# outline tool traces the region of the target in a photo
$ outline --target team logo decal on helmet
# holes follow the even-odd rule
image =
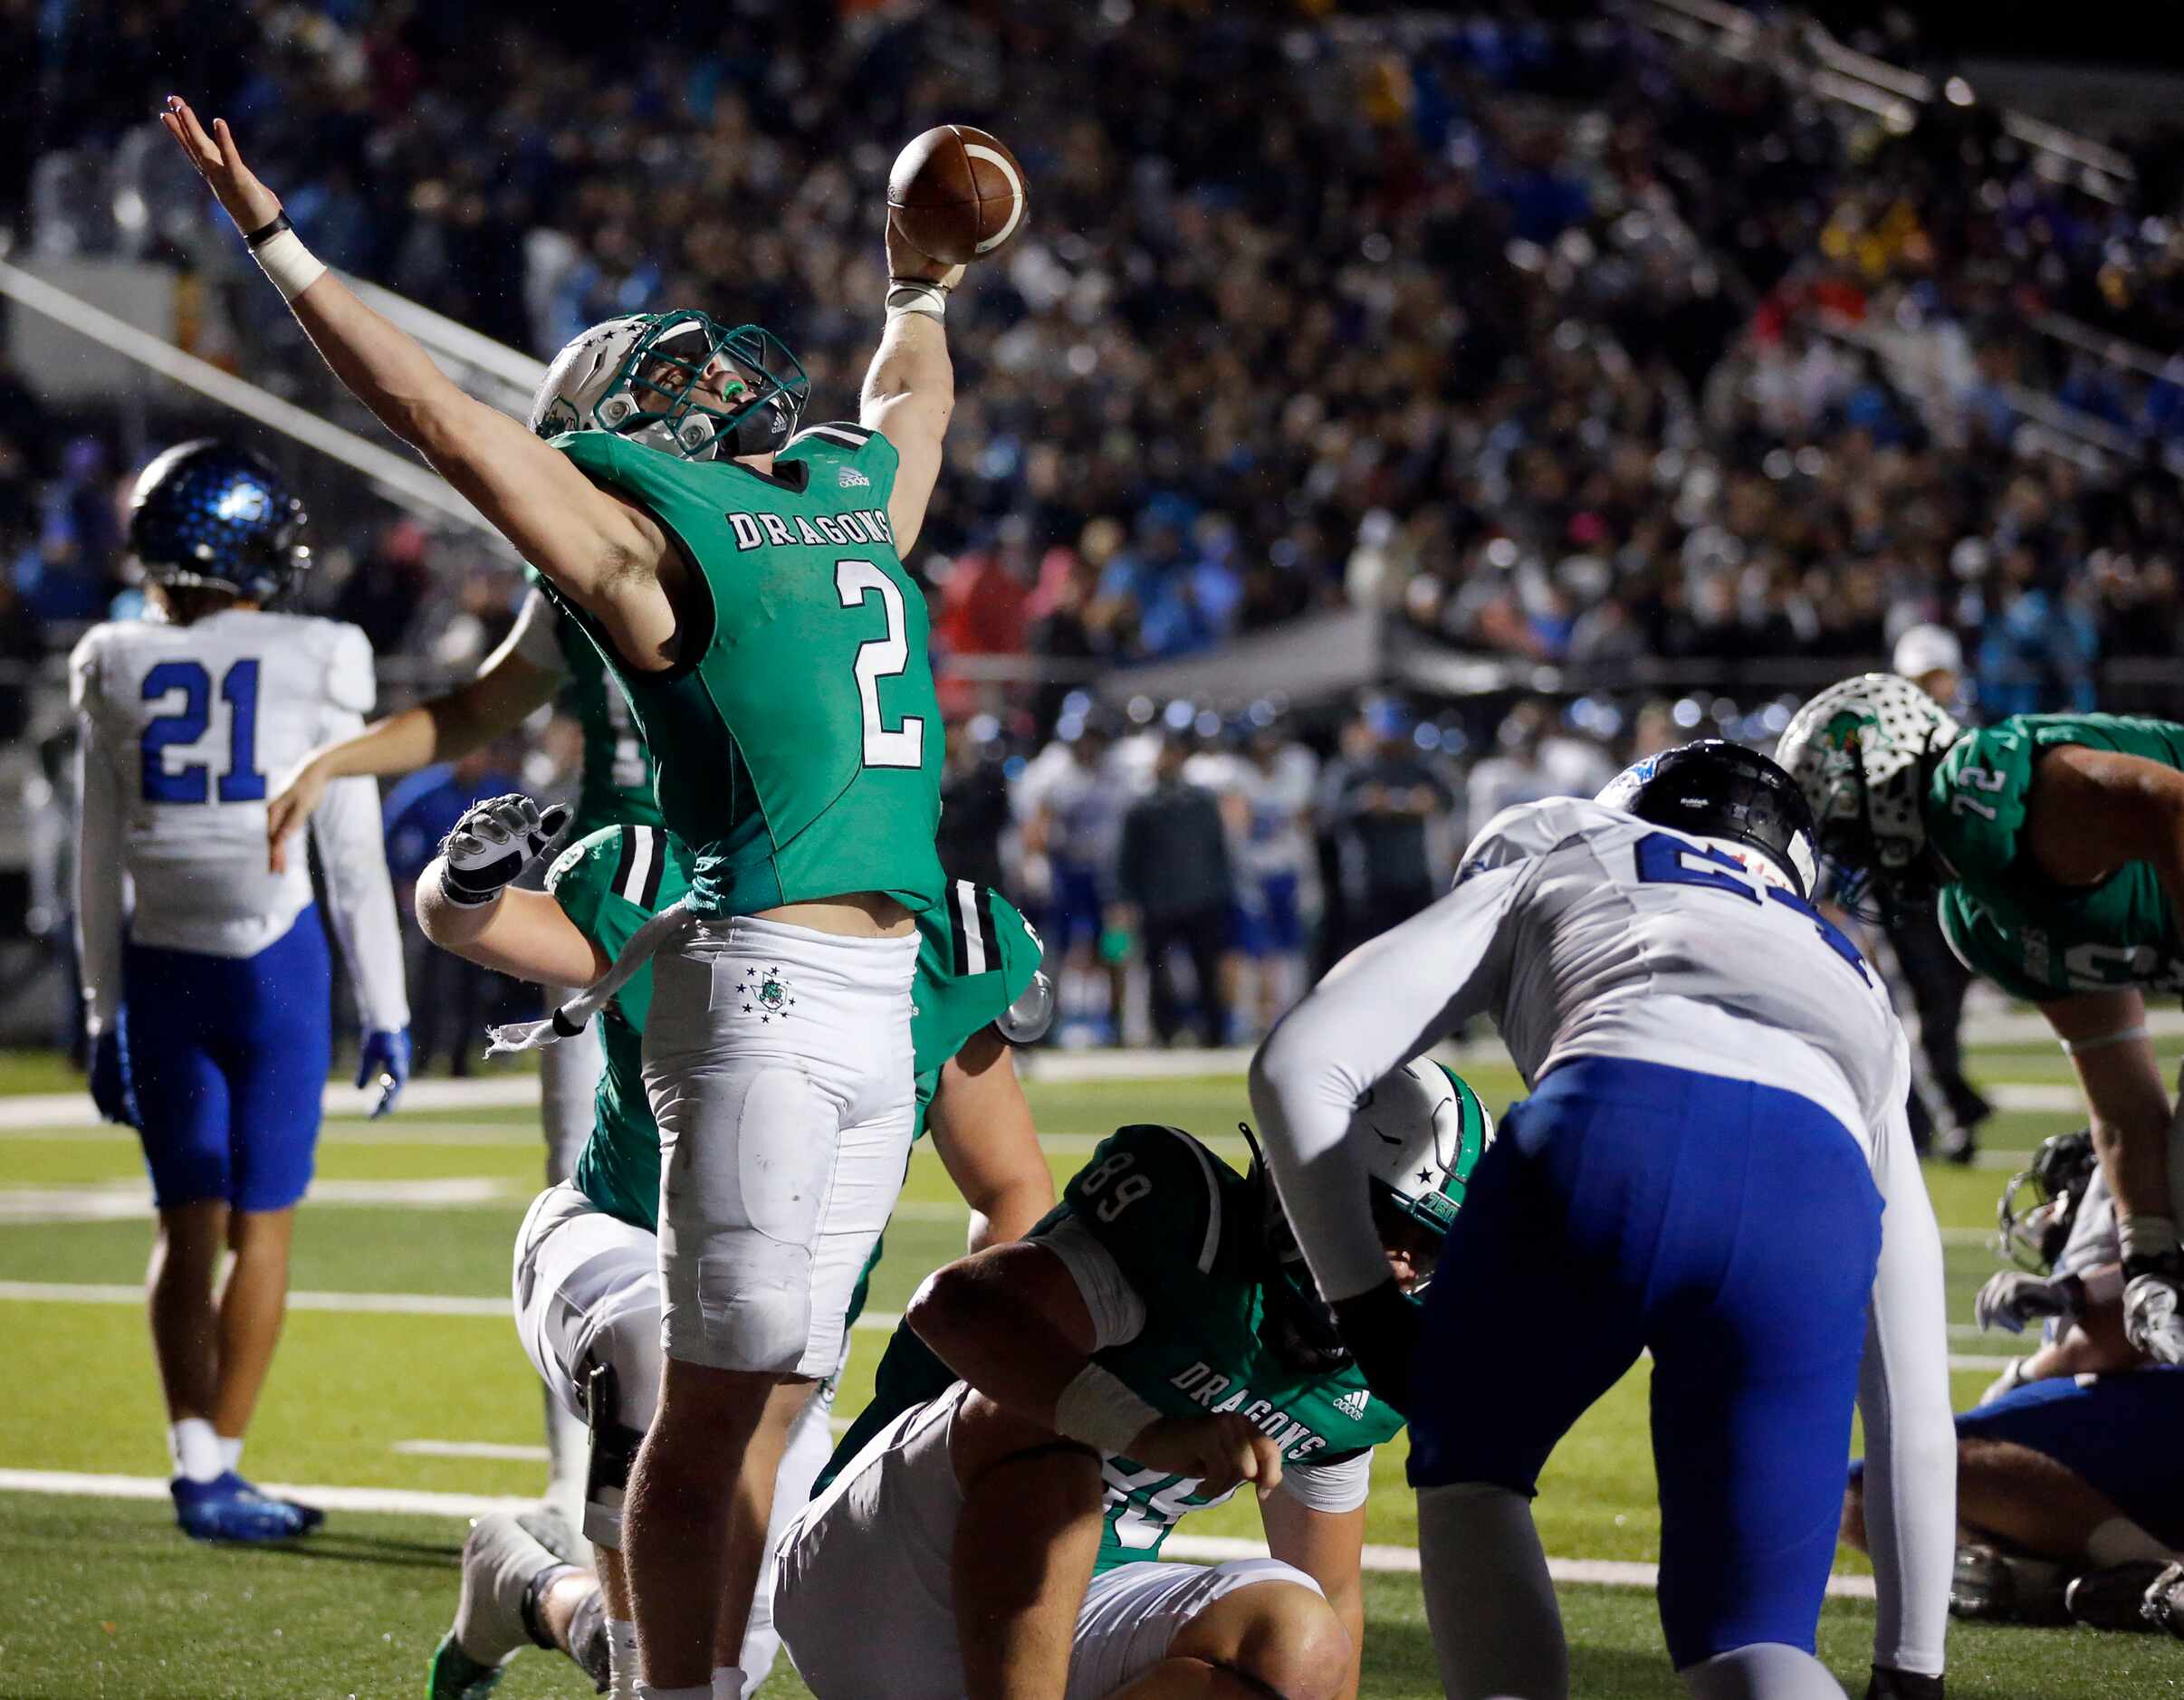
[[[683,457],[700,460],[764,454],[780,449],[795,432],[809,384],[797,358],[773,334],[755,325],[723,327],[701,311],[681,310],[609,320],[581,333],[557,354],[533,397],[530,426],[542,437],[590,429],[608,431]]]
[[[310,552],[300,539],[307,516],[302,503],[271,465],[253,453],[215,439],[197,439],[170,447],[145,467],[132,490],[128,526],[128,552],[141,575],[156,583],[227,589],[246,599],[268,603],[286,592],[310,566]]]
[[[1777,759],[1794,778],[1814,814],[1821,855],[1836,875],[1838,897],[1854,907],[1875,883],[1890,902],[1907,902],[1916,895],[1922,880],[1926,836],[1921,805],[1925,783],[1940,754],[1961,734],[1959,724],[1911,682],[1892,674],[1871,673],[1841,682],[1817,694],[1795,716],[1777,746]]]

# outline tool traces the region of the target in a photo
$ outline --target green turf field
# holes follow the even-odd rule
[[[182,1541],[166,1514],[164,1430],[136,1287],[150,1234],[132,1135],[18,1115],[0,1128],[0,1320],[14,1345],[0,1430],[1,1485],[62,1472],[136,1479],[158,1499],[0,1490],[0,1696],[380,1696],[418,1692],[424,1657],[452,1610],[460,1521],[338,1509],[319,1536],[292,1550],[212,1551]],[[541,1487],[539,1393],[504,1313],[510,1242],[540,1172],[534,1117],[524,1108],[413,1109],[382,1123],[331,1119],[321,1151],[319,1194],[299,1221],[294,1274],[298,1300],[249,1447],[246,1470],[264,1482],[483,1495],[530,1495]],[[1651,1561],[1656,1542],[1643,1366],[1572,1434],[1550,1466],[1537,1509],[1547,1552],[1562,1559]],[[2162,1638],[1977,1628],[1953,1628],[1951,1694],[2008,1700],[2184,1694],[2184,1647]],[[1058,1178],[1120,1120],[1163,1120],[1199,1132],[1240,1166],[1241,1081],[1220,1078],[1030,1084]],[[1581,1694],[1636,1699],[1682,1692],[1668,1674],[1648,1591],[1586,1585],[1563,1590]],[[1978,1169],[1929,1171],[1948,1247],[1959,1401],[1971,1402],[2008,1346],[1969,1331],[1970,1296],[1994,1264],[1986,1242],[2007,1158],[1996,1154]],[[936,1160],[917,1157],[871,1302],[882,1325],[927,1270],[961,1248],[962,1214]],[[1365,1694],[1381,1700],[1436,1693],[1413,1577],[1372,1576]],[[2026,1046],[1981,1052],[1980,1075],[2022,1102],[2055,1101],[2068,1074],[2051,1046]],[[1821,1648],[1854,1695],[1863,1692],[1873,1607],[1847,1598],[1830,1601]],[[1379,1460],[1368,1540],[1398,1548],[1415,1543],[1399,1443]],[[589,1693],[572,1666],[545,1654],[525,1654],[501,1688],[510,1697]],[[2022,1151],[2075,1120],[2060,1108],[2006,1111],[1990,1127],[1994,1152]],[[0,1094],[73,1089],[60,1066],[42,1058],[0,1056]],[[884,1335],[861,1330],[837,1410],[859,1409]],[[1192,1520],[1190,1534],[1252,1535],[1255,1513],[1236,1503]],[[1466,1069],[1490,1104],[1507,1103],[1518,1083],[1499,1064]],[[485,1443],[516,1456],[448,1456],[441,1447]],[[768,1693],[801,1695],[791,1676],[779,1675]],[[417,1294],[458,1304],[402,1309]]]

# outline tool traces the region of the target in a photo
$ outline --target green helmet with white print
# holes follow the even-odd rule
[[[575,431],[605,430],[685,458],[702,460],[762,454],[780,449],[794,433],[809,387],[801,366],[777,337],[755,324],[725,328],[694,309],[629,316],[598,323],[570,340],[552,360],[533,398],[529,425],[536,434],[549,438]]]
[[[1960,734],[1960,725],[1913,683],[1894,674],[1869,673],[1838,683],[1812,698],[1794,717],[1777,747],[1776,761],[1796,779],[1814,816],[1819,855],[1835,876],[1837,899],[1854,909],[1870,888],[1900,905],[1916,899],[1930,879],[1921,806],[1925,786],[1941,755]]]

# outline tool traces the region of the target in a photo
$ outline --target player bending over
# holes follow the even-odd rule
[[[2174,1439],[2184,1428],[2184,1367],[2151,1364],[2122,1337],[2119,1244],[2113,1206],[2086,1131],[2050,1139],[2003,1195],[2004,1249],[2022,1265],[1995,1275],[1978,1295],[1980,1323],[2015,1331],[2044,1320],[2047,1337],[2032,1355],[2015,1361],[1976,1408],[1957,1417],[1959,1518],[1968,1538],[1958,1552],[1950,1609],[1959,1616],[1997,1621],[2057,1624],[2068,1621],[2120,1630],[2166,1627],[2184,1634],[2184,1479]],[[1854,1470],[1844,1509],[1844,1539],[1865,1546],[1863,1476]]]
[[[1427,1611],[1448,1694],[1556,1700],[1568,1693],[1567,1648],[1528,1500],[1556,1443],[1648,1350],[1662,1517],[1659,1605],[1672,1660],[1695,1695],[1809,1700],[1842,1694],[1812,1649],[1836,1538],[1854,1398],[1867,1423],[1873,1541],[1880,1589],[1873,1694],[1939,1695],[1955,1520],[1941,1250],[1907,1130],[1908,1046],[1882,988],[1853,946],[1806,900],[1815,868],[1808,814],[1787,775],[1751,751],[1710,740],[1633,766],[1593,801],[1557,800],[1508,808],[1473,841],[1450,895],[1348,957],[1283,1023],[1253,1062],[1252,1088],[1276,1177],[1314,1272],[1377,1390],[1410,1413]],[[1482,1161],[1420,1323],[1385,1278],[1364,1180],[1372,1150],[1348,1125],[1356,1096],[1379,1075],[1480,1013],[1490,1016],[1532,1090]],[[1481,1397],[1480,1364],[1494,1365],[1494,1397]]]
[[[943,741],[926,652],[927,610],[899,555],[915,540],[939,468],[953,386],[941,315],[960,269],[924,259],[889,233],[887,316],[857,422],[796,429],[808,385],[780,339],[754,325],[726,329],[695,310],[642,316],[580,338],[556,358],[541,435],[455,387],[413,341],[323,270],[243,162],[223,121],[208,135],[177,98],[162,122],[214,190],[337,377],[500,529],[598,647],[627,692],[652,759],[664,822],[694,854],[687,925],[637,941],[658,954],[659,1017],[647,1030],[647,1079],[670,1174],[660,1235],[666,1354],[662,1399],[632,1478],[627,1542],[647,1682],[661,1700],[709,1700],[715,1642],[738,1643],[759,1571],[772,1482],[790,1420],[839,1360],[841,1317],[900,1188],[913,1123],[910,994],[918,949],[912,916],[940,904],[944,883],[934,850]],[[779,1008],[742,994],[776,986]]]
[[[301,502],[257,456],[208,439],[172,448],[145,468],[132,494],[128,548],[148,579],[148,617],[94,626],[71,656],[71,689],[81,733],[81,806],[76,856],[78,947],[92,1056],[91,1090],[102,1116],[139,1128],[159,1218],[148,1281],[151,1334],[168,1411],[174,1502],[182,1530],[200,1539],[283,1540],[317,1525],[321,1513],[261,1494],[237,1472],[246,1427],[269,1368],[284,1313],[293,1210],[309,1185],[331,1053],[330,964],[307,868],[269,875],[263,853],[267,776],[322,738],[353,730],[375,696],[372,654],[358,627],[265,609],[308,568]],[[376,789],[361,780],[332,788],[312,834],[366,1032],[357,1084],[383,1076],[375,1115],[390,1110],[407,1072],[407,1002]],[[233,1251],[233,1267],[215,1292],[222,1254]]]
[[[457,1620],[436,1652],[427,1694],[436,1700],[489,1693],[508,1657],[532,1641],[561,1647],[619,1697],[635,1694],[634,1628],[619,1523],[629,1462],[657,1407],[661,1308],[656,1239],[660,1147],[642,1083],[641,1041],[653,994],[648,969],[626,981],[600,1017],[604,1067],[593,1130],[570,1178],[539,1195],[517,1238],[514,1291],[519,1332],[551,1397],[594,1431],[584,1531],[595,1547],[598,1575],[566,1563],[512,1515],[481,1518],[466,1543]],[[919,1120],[971,1208],[972,1248],[1024,1233],[1052,1203],[1052,1185],[1009,1053],[1042,1032],[1049,1000],[1032,933],[997,894],[959,883],[944,909],[922,924],[915,1028]],[[689,886],[689,854],[657,826],[612,826],[583,837],[555,859],[541,893],[507,885],[560,828],[559,815],[512,796],[472,808],[418,884],[418,922],[432,941],[500,971],[543,982],[585,980],[657,912],[680,900]],[[796,1419],[776,1482],[777,1523],[800,1510],[829,1447],[830,1381]],[[765,1679],[777,1648],[762,1583],[736,1663],[747,1694]]]
[[[2184,1362],[2184,1269],[2176,1228],[2184,1172],[2172,1172],[2168,1146],[2180,1133],[2145,1024],[2145,995],[2184,989],[2184,725],[2105,714],[2022,715],[1967,731],[1908,681],[1872,673],[1833,685],[1808,702],[1786,730],[1776,754],[1797,779],[1817,822],[1820,854],[1837,868],[1851,900],[1870,890],[1885,912],[1938,902],[1943,934],[1969,968],[2039,1007],[2075,1065],[2088,1107],[2094,1144],[2116,1202],[2125,1279],[2123,1316],[2131,1342],[2163,1362]]]
[[[1108,1138],[1028,1241],[980,1252],[936,1272],[915,1298],[905,1324],[963,1380],[882,1422],[791,1527],[777,1551],[775,1618],[800,1672],[820,1700],[1000,1700],[1001,1696],[1285,1695],[1285,1700],[1327,1700],[1355,1694],[1363,1626],[1361,1554],[1373,1450],[1402,1428],[1341,1351],[1261,1170],[1240,1177],[1198,1141],[1174,1128],[1135,1125]],[[1490,1126],[1470,1089],[1434,1065],[1386,1081],[1364,1116],[1376,1132],[1376,1234],[1392,1276],[1407,1288],[1426,1279]],[[1270,1557],[1204,1567],[1159,1561],[1165,1535],[1189,1512],[1224,1501],[1245,1480],[1257,1487]]]

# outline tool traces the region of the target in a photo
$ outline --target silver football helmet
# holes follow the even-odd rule
[[[758,326],[723,327],[700,311],[685,310],[667,313],[630,315],[594,325],[570,340],[554,358],[532,398],[529,425],[541,437],[594,429],[608,431],[684,458],[703,459],[762,454],[781,448],[794,432],[809,387],[801,367],[780,340]],[[700,379],[720,360],[736,375],[725,405],[717,405],[700,388]]]
[[[1821,855],[1835,874],[1837,897],[1852,907],[1877,883],[1882,892],[1901,895],[1916,889],[1923,873],[1926,834],[1921,809],[1923,787],[1940,756],[1962,732],[1958,721],[1910,681],[1892,674],[1868,673],[1838,683],[1817,694],[1796,714],[1778,743],[1775,759],[1796,780],[1814,815]]]

